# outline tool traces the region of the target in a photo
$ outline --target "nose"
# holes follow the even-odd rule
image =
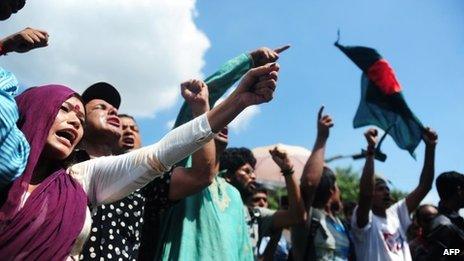
[[[250,177],[252,180],[256,180],[256,175],[254,171],[254,170],[250,173]]]
[[[81,128],[81,123],[79,119],[76,115],[72,115],[74,116],[70,116],[70,117],[67,122],[69,122],[67,123],[71,125],[77,130],[79,130],[80,126]]]
[[[108,112],[108,115],[117,115],[118,114],[118,110],[115,108],[111,106]]]

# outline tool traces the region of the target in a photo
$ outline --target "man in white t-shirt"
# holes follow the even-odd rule
[[[360,183],[360,192],[358,206],[353,213],[352,222],[352,231],[355,247],[357,260],[365,260],[369,261],[378,260],[411,260],[411,256],[406,237],[406,231],[411,222],[409,213],[413,212],[432,187],[434,176],[434,169],[435,147],[438,139],[437,135],[432,129],[424,129],[423,139],[425,143],[425,158],[419,184],[406,198],[392,205],[391,200],[390,191],[385,180],[379,178],[374,175],[374,156],[376,141],[377,129],[369,129],[365,134],[368,143],[366,161]]]

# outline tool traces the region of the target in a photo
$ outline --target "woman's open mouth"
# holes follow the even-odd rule
[[[64,129],[56,132],[55,134],[60,142],[69,147],[71,147],[74,143],[77,137],[77,134],[75,130],[71,129]]]

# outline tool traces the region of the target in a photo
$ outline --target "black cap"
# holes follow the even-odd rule
[[[84,105],[94,99],[99,99],[103,100],[107,102],[116,108],[119,109],[120,104],[121,102],[121,98],[119,93],[115,87],[105,82],[99,82],[94,84],[89,87],[83,92],[82,97],[84,104]]]

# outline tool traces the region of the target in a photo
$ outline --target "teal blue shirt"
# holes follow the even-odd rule
[[[19,112],[15,101],[13,97],[18,91],[18,82],[15,76],[1,68],[0,69],[0,189],[4,188],[22,174],[25,169],[30,149],[29,145],[24,135],[17,127],[16,123],[19,118]]]

